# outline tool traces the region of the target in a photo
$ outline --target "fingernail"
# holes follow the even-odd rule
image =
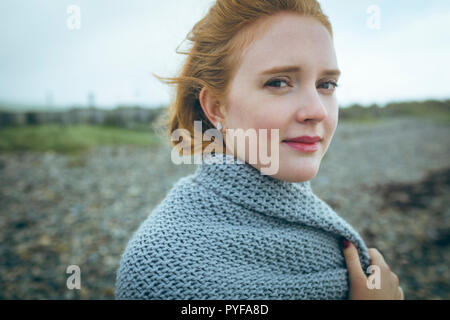
[[[350,243],[350,241],[344,238],[342,241],[342,246],[344,249],[349,247]]]

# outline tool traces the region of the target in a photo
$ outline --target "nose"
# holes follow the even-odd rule
[[[318,122],[322,121],[326,118],[328,114],[326,109],[315,87],[310,90],[306,90],[301,93],[299,99],[298,110],[296,114],[296,120],[300,122],[304,122],[311,121]]]

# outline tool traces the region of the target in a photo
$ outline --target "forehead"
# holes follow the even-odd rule
[[[240,68],[248,72],[256,72],[280,65],[297,65],[302,68],[308,67],[329,68],[337,68],[337,63],[332,39],[327,29],[316,19],[312,17],[301,16],[294,13],[280,13],[263,19],[256,24],[245,31],[252,39],[242,54]]]

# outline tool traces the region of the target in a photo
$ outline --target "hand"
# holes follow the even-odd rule
[[[370,289],[367,283],[367,277],[362,268],[357,250],[353,243],[347,241],[348,245],[343,250],[349,274],[350,286],[350,291],[349,300],[404,300],[404,296],[402,288],[399,285],[399,280],[396,274],[392,272],[379,251],[374,248],[368,249],[372,264],[379,267],[380,275],[380,288],[374,288]]]

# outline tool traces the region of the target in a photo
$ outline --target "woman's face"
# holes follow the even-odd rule
[[[225,129],[256,129],[259,138],[260,133],[258,129],[279,129],[279,138],[276,142],[279,148],[279,168],[275,174],[269,174],[274,178],[287,181],[298,182],[310,180],[317,174],[322,158],[325,154],[336,128],[338,119],[338,108],[335,92],[335,85],[339,76],[336,55],[330,34],[318,20],[290,13],[279,13],[262,21],[265,26],[264,32],[258,34],[245,51],[235,75],[231,81],[228,95],[225,103],[227,107],[224,123]],[[298,148],[300,144],[284,142],[284,140],[302,136],[318,136],[322,139],[317,144],[317,150],[308,152]],[[269,150],[277,150],[271,146],[270,135],[263,135]],[[259,169],[265,166],[258,156],[258,163],[250,164]],[[227,149],[230,148],[226,135]],[[245,159],[248,163],[248,153]]]

